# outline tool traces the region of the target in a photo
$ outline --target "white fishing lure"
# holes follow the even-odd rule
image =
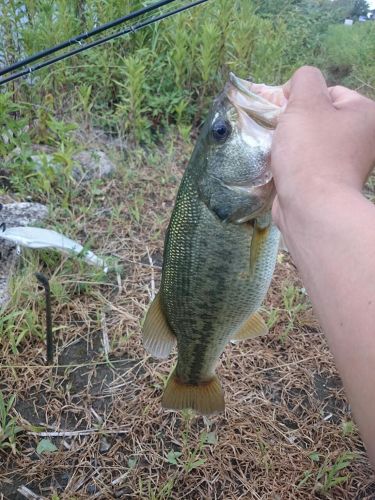
[[[29,227],[13,227],[7,228],[2,232],[0,232],[0,237],[12,242],[19,246],[29,247],[34,249],[51,248],[58,250],[66,254],[73,253],[77,255],[82,254],[82,258],[89,264],[103,268],[104,272],[108,272],[108,268],[104,260],[96,256],[93,252],[84,249],[84,247],[79,243],[55,231],[47,229],[35,227]]]

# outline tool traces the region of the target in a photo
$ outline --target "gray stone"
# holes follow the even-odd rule
[[[43,220],[47,217],[48,213],[47,207],[39,203],[25,202],[5,204],[0,212],[0,222],[5,223],[7,227],[25,226],[32,225],[39,221]]]
[[[98,179],[110,176],[115,170],[115,166],[104,151],[96,150],[88,150],[76,154],[73,158],[80,166],[73,168],[73,175],[76,180],[81,181],[86,181],[94,179]]]
[[[106,153],[100,150],[88,150],[75,154],[73,157],[75,164],[72,171],[73,178],[80,183],[94,179],[98,179],[110,176],[115,170],[115,166]],[[38,153],[30,158],[34,161],[36,170],[40,170],[45,162],[51,167],[56,170],[62,167],[57,160],[56,162],[53,154],[45,153],[40,155]]]
[[[29,203],[23,202],[21,203],[16,203],[4,204],[0,214],[0,223],[5,223],[6,227],[28,226],[33,224],[46,218],[48,214],[48,208],[38,203]],[[11,242],[1,239],[1,228],[0,231],[0,306],[4,305],[9,301],[8,284],[10,275],[13,270],[18,258],[16,251],[16,246]]]
[[[100,441],[99,449],[100,453],[104,453],[108,452],[111,448],[111,445],[107,439],[103,436]]]

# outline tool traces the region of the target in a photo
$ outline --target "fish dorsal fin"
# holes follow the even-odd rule
[[[268,328],[263,319],[258,312],[254,312],[256,313],[252,314],[235,334],[233,338],[234,341],[238,341],[265,335],[268,333]]]
[[[258,261],[259,257],[264,250],[264,245],[267,240],[271,226],[269,225],[262,227],[255,220],[254,227],[251,241],[250,252],[250,276],[252,277],[254,273],[257,261]]]
[[[147,312],[142,331],[143,344],[146,350],[154,357],[164,359],[168,357],[177,340],[168,323],[164,313],[161,307],[160,298],[160,294],[157,294],[150,306]]]
[[[171,374],[168,380],[162,399],[162,405],[164,408],[176,410],[191,409],[201,415],[212,415],[224,411],[225,407],[224,397],[221,385],[216,375],[209,380],[194,384],[190,384],[180,381],[175,369]]]

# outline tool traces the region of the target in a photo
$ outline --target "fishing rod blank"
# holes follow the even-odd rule
[[[207,0],[198,0],[174,10],[146,20],[135,25],[127,28],[116,33],[82,46],[76,49],[36,65],[27,68],[6,78],[0,80],[0,85],[4,84],[22,77],[33,73],[38,70],[75,55],[119,37],[130,33],[134,33],[139,30],[145,27],[194,7],[209,1]]]
[[[134,19],[150,12],[173,2],[177,0],[163,0],[133,12],[127,15],[102,25],[90,31],[69,39],[53,47],[46,49],[26,58],[0,70],[0,76],[7,74],[21,67],[50,55],[74,44],[80,44],[81,41],[124,23],[125,22]]]

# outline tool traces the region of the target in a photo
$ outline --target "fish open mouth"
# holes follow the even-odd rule
[[[258,172],[244,183],[240,183],[228,186],[229,189],[239,192],[246,192],[254,195],[254,189],[256,189],[259,196],[259,188],[273,183],[270,159],[270,155],[273,131],[276,127],[280,114],[284,111],[287,101],[281,87],[270,86],[263,84],[256,84],[239,78],[232,73],[230,73],[229,81],[225,90],[228,99],[234,107],[236,115],[237,125],[242,137],[243,141],[255,150],[262,151],[265,160]],[[267,188],[266,192],[272,193],[273,190]]]
[[[256,122],[264,127],[273,129],[276,127],[279,116],[284,110],[287,102],[281,86],[270,86],[263,84],[256,84],[250,81],[241,79],[236,76],[232,73],[229,74],[229,85],[227,88],[227,95],[229,99],[235,107],[240,109]]]

